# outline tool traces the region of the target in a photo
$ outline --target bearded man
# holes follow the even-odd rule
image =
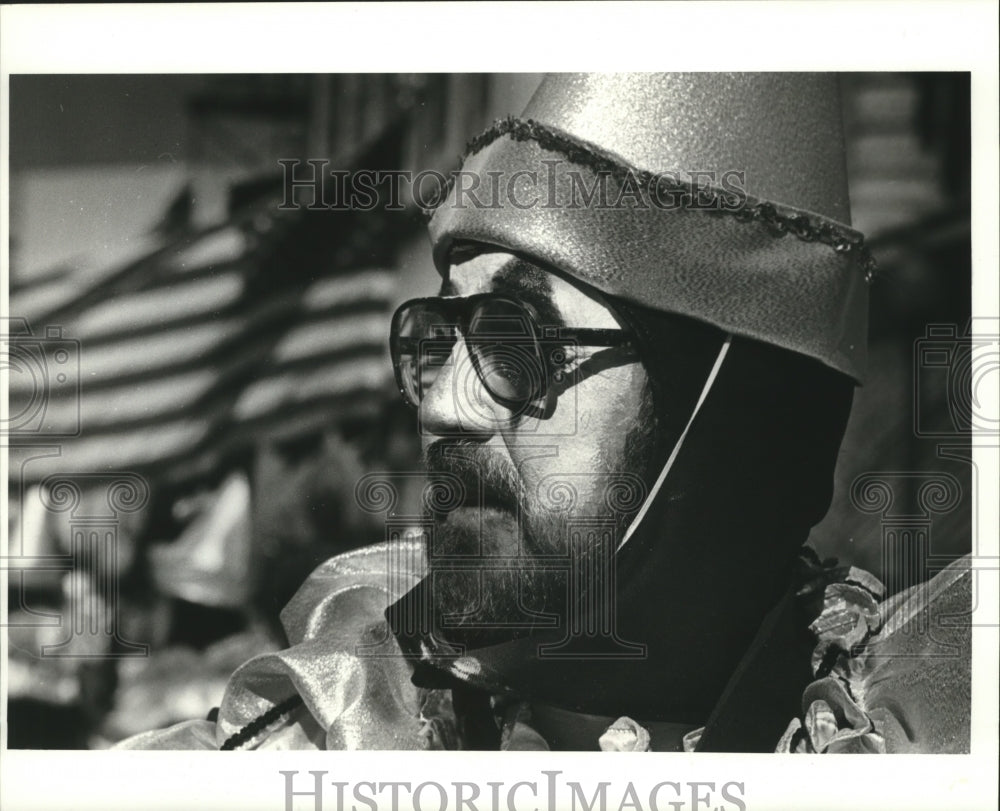
[[[308,580],[283,614],[291,648],[252,660],[234,674],[216,720],[187,723],[127,741],[134,748],[426,748],[714,751],[962,751],[968,748],[968,629],[956,624],[935,635],[909,633],[932,613],[968,610],[968,566],[955,564],[920,591],[883,602],[879,581],[862,571],[825,568],[801,546],[830,506],[834,468],[854,392],[864,373],[871,259],[850,220],[836,78],[802,74],[558,75],[545,79],[521,119],[508,119],[473,141],[458,179],[431,215],[430,232],[442,281],[438,295],[402,304],[391,324],[392,356],[400,391],[417,412],[427,470],[426,511],[416,537],[406,537],[376,479],[359,483],[360,501],[388,512],[387,543],[331,559]]]

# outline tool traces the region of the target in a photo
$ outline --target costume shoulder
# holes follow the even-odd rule
[[[314,571],[282,612],[281,619],[291,646],[282,651],[259,655],[238,668],[229,680],[216,721],[188,721],[166,729],[140,734],[117,745],[126,749],[208,749],[231,748],[294,749],[405,749],[428,748],[428,726],[420,721],[421,705],[426,698],[410,681],[411,667],[401,652],[382,615],[387,606],[412,588],[424,574],[425,560],[423,544],[414,540],[365,547],[331,558]]]
[[[823,611],[811,626],[819,641],[812,657],[816,679],[803,692],[802,718],[793,720],[778,745],[777,752],[814,753],[960,753],[969,751],[971,704],[971,569],[969,557],[959,559],[930,579],[879,603],[882,586],[871,574],[852,568],[843,581],[826,585]]]

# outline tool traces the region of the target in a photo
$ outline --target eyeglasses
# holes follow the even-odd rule
[[[390,347],[397,383],[405,401],[416,408],[451,357],[454,346],[459,337],[463,338],[478,378],[492,397],[506,408],[518,409],[547,397],[555,384],[565,383],[565,368],[570,357],[569,347],[617,347],[633,349],[631,334],[623,330],[540,326],[537,313],[528,303],[500,294],[486,293],[462,298],[423,298],[407,301],[396,310],[391,323]]]

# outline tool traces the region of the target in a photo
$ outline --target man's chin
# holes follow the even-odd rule
[[[483,645],[495,644],[523,633],[540,624],[547,628],[551,617],[540,617],[540,613],[561,606],[553,597],[562,593],[558,579],[547,572],[508,566],[484,571],[442,571],[434,578],[432,605],[434,628],[448,640],[457,631],[463,644]]]
[[[490,630],[508,628],[510,623],[530,622],[520,604],[524,594],[538,594],[540,585],[536,581],[540,573],[533,571],[531,561],[522,548],[519,520],[511,511],[497,507],[477,505],[459,507],[436,522],[430,564],[433,580],[433,600],[436,626],[447,635],[449,629],[478,630],[491,637]]]
[[[459,556],[512,557],[520,555],[520,528],[517,516],[511,511],[498,507],[476,505],[458,507],[436,523],[432,556]]]

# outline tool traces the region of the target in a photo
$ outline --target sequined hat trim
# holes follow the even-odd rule
[[[594,145],[536,121],[510,116],[494,122],[492,126],[469,142],[462,157],[462,162],[475,155],[497,140],[508,135],[515,141],[535,141],[542,149],[559,154],[570,162],[610,176],[621,183],[630,177],[640,194],[651,200],[650,189],[655,189],[657,195],[670,195],[679,200],[679,207],[690,207],[696,193],[699,197],[699,208],[707,206],[713,215],[729,215],[741,222],[761,224],[774,238],[789,234],[805,242],[815,242],[828,246],[837,253],[852,257],[862,271],[865,281],[870,283],[877,275],[877,263],[867,246],[861,233],[842,225],[747,195],[742,205],[733,193],[709,186],[697,188],[692,184],[637,168],[618,157]],[[431,205],[422,210],[428,222],[452,191],[456,177],[454,173],[449,176]],[[712,207],[712,201],[724,204]]]

